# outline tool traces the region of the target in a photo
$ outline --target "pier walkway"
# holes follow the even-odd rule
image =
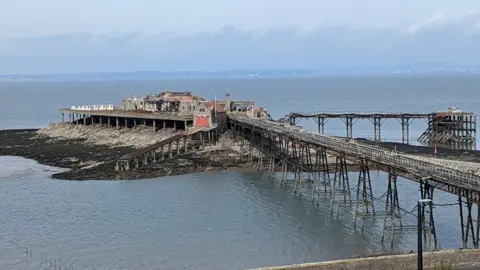
[[[459,205],[463,248],[480,247],[480,168],[479,164],[413,155],[345,138],[329,136],[304,130],[298,127],[277,122],[250,118],[233,113],[228,116],[235,136],[248,141],[262,154],[258,154],[259,170],[263,169],[264,161],[268,161],[268,171],[272,178],[277,168],[281,167],[281,186],[287,186],[289,174],[294,173],[295,193],[303,194],[306,190],[311,193],[312,200],[320,201],[321,194],[329,193],[332,204],[332,216],[335,211],[338,218],[340,205],[355,205],[355,224],[371,214],[375,215],[374,200],[370,178],[370,169],[382,170],[388,174],[384,225],[383,240],[387,231],[391,234],[392,247],[395,234],[404,231],[416,232],[416,225],[404,225],[402,221],[398,197],[397,178],[398,176],[420,183],[420,193],[418,198],[430,201],[422,206],[423,213],[428,213],[422,230],[426,234],[433,235],[434,246],[438,249],[433,214],[433,190],[438,189],[457,195]],[[359,165],[359,175],[356,184],[356,200],[352,198],[352,190],[346,165],[347,161]],[[327,155],[336,157],[336,165],[328,164]],[[310,190],[304,186],[307,181],[314,186]],[[472,210],[473,204],[477,205],[477,218]]]
[[[200,134],[200,144],[203,144],[203,132],[208,132],[212,129],[200,128],[192,128],[186,131],[175,133],[156,143],[123,156],[117,159],[115,170],[128,170],[132,169],[132,161],[134,169],[152,163],[156,163],[158,159],[164,160],[166,154],[169,158],[173,156],[173,148],[174,146],[178,155],[181,149],[181,145],[183,142],[183,148],[184,152],[188,152],[188,146],[195,147],[194,141],[192,137],[195,135]],[[210,136],[204,136],[210,138]]]
[[[413,120],[423,119],[429,124],[425,131],[417,140],[421,142],[468,144],[475,144],[476,140],[476,114],[471,112],[464,112],[457,108],[450,108],[444,111],[425,113],[404,113],[382,112],[315,112],[309,113],[293,111],[277,121],[277,122],[296,126],[301,119],[311,119],[315,121],[318,126],[318,132],[324,135],[326,122],[331,119],[339,119],[343,121],[346,126],[346,138],[353,138],[353,126],[359,120],[368,120],[373,124],[374,132],[374,138],[377,142],[381,140],[381,128],[386,119],[396,119],[401,126],[402,132],[402,142],[409,143],[409,127]]]
[[[235,122],[260,130],[288,137],[291,139],[345,153],[349,157],[358,159],[362,158],[411,173],[421,178],[429,178],[434,179],[443,183],[480,192],[480,176],[479,165],[474,163],[470,164],[466,162],[454,161],[417,156],[403,153],[376,146],[365,144],[357,141],[344,139],[320,134],[273,122],[238,116],[233,118]]]

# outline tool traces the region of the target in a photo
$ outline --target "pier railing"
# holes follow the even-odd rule
[[[315,117],[338,118],[345,117],[349,116],[359,118],[365,117],[366,118],[376,117],[383,118],[399,118],[403,117],[414,118],[427,118],[438,114],[447,115],[471,115],[475,114],[470,112],[456,111],[443,111],[424,113],[426,112],[414,112],[410,113],[398,112],[372,111],[365,112],[359,111],[329,111],[307,112],[293,111],[283,118],[295,117],[306,118]]]
[[[450,162],[407,154],[401,152],[380,147],[357,142],[353,140],[348,140],[320,134],[307,131],[270,121],[256,119],[252,119],[242,116],[231,114],[232,120],[263,130],[286,136],[290,138],[321,146],[335,151],[342,152],[349,156],[362,157],[368,159],[377,163],[382,164],[414,174],[421,177],[430,177],[443,183],[473,190],[480,192],[480,177],[479,172],[474,173],[477,168],[465,166],[461,167],[454,161]]]
[[[97,111],[115,110],[114,105],[110,104],[106,105],[87,105],[75,106],[71,106],[70,110],[75,110],[92,111]]]

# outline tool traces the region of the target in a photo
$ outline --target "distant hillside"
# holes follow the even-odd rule
[[[425,64],[412,67],[405,65],[401,65],[385,67],[367,67],[355,69],[333,70],[328,71],[303,69],[251,70],[211,71],[145,71],[123,72],[74,73],[70,74],[24,74],[0,75],[0,79],[5,80],[117,80],[126,79],[130,80],[155,79],[199,78],[234,78],[263,77],[301,77],[356,76],[383,76],[403,74],[410,75],[459,75],[480,74],[480,68],[472,67],[453,67],[446,65]]]

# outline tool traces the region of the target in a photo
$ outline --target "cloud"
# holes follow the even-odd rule
[[[414,34],[422,30],[428,29],[429,27],[433,27],[442,23],[443,22],[445,17],[443,13],[439,13],[434,16],[422,22],[418,23],[414,23],[409,26],[408,27],[407,32],[411,34]]]
[[[217,31],[199,33],[188,35],[180,35],[173,33],[145,34],[137,31],[104,34],[78,33],[9,39],[0,41],[0,73],[22,73],[143,70],[200,69],[216,70],[242,68],[308,68],[325,69],[403,64],[423,62],[445,62],[462,65],[480,63],[480,14],[475,11],[470,11],[457,18],[450,18],[443,13],[439,13],[422,21],[402,25],[355,27],[341,25],[320,27],[306,32],[293,27],[281,27],[264,29],[242,28],[227,26]]]

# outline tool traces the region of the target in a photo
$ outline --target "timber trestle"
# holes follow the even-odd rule
[[[163,161],[176,155],[184,154],[202,147],[206,144],[216,141],[217,133],[213,130],[205,130],[201,128],[193,128],[183,132],[173,134],[154,144],[128,154],[117,159],[115,167],[115,170],[120,171],[126,171],[139,168],[147,165],[156,163],[161,160]]]
[[[338,218],[342,208],[346,207],[352,210],[354,217],[354,228],[363,231],[365,220],[383,220],[382,243],[388,243],[392,249],[398,234],[417,233],[417,223],[405,217],[409,215],[415,216],[416,208],[408,211],[401,207],[399,197],[400,190],[397,183],[400,178],[412,180],[419,184],[419,195],[413,198],[432,200],[422,204],[422,227],[425,249],[434,250],[439,248],[436,226],[434,217],[435,207],[443,206],[435,203],[434,189],[441,190],[458,195],[458,206],[460,210],[459,226],[462,232],[461,238],[462,248],[478,248],[480,232],[480,175],[467,175],[460,171],[430,160],[342,139],[319,134],[314,134],[270,121],[254,120],[243,117],[231,117],[230,122],[235,140],[240,140],[249,147],[251,165],[257,165],[258,171],[267,171],[271,180],[279,179],[281,188],[292,188],[295,194],[309,198],[318,206],[320,201],[330,200],[331,217]],[[385,193],[375,197],[372,187],[371,170],[380,170],[386,172]],[[383,210],[377,203],[384,202]]]

